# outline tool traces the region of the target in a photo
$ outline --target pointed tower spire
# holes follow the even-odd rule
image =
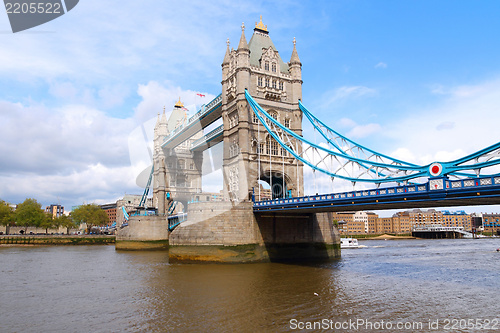
[[[230,48],[229,50],[230,42],[228,37],[227,42],[227,47],[226,52],[224,57],[223,62],[222,64],[224,65],[225,64],[229,64],[230,60]]]
[[[155,125],[155,129],[158,128],[160,121],[160,112],[158,112],[157,117],[157,121]]]
[[[238,47],[238,50],[249,50],[248,45],[246,40],[244,30],[245,32],[245,26],[243,22],[241,28],[242,28],[242,32]]]
[[[165,105],[163,108],[163,114],[161,116],[160,124],[164,126],[166,126],[167,122],[167,120],[165,112]]]
[[[297,64],[302,65],[299,58],[296,48],[296,40],[294,36],[293,42],[294,46],[293,47],[292,56],[291,54],[290,64]]]

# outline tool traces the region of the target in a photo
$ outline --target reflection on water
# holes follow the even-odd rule
[[[419,332],[437,332],[426,327],[429,320],[444,319],[492,319],[499,316],[500,293],[500,254],[494,251],[500,244],[500,240],[440,240],[362,241],[368,248],[343,250],[342,259],[324,264],[252,264],[230,265],[204,264],[169,264],[167,252],[116,252],[112,246],[32,247],[0,247],[0,326],[2,332],[134,332],[138,331],[159,332],[181,331],[214,332],[277,332],[290,330],[290,320],[295,319],[301,322],[328,320],[339,322],[362,320],[377,322],[422,322],[425,326]],[[360,327],[358,331],[374,331]],[[346,328],[345,332],[357,331]]]

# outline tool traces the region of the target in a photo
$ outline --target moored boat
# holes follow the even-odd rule
[[[354,248],[359,248],[358,241],[357,239],[353,238],[341,238],[341,249]]]

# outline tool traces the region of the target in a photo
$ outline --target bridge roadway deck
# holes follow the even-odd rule
[[[221,117],[222,109],[222,96],[220,94],[200,110],[194,115],[188,119],[187,124],[174,130],[165,140],[162,144],[162,148],[174,148],[197,133],[213,123]]]
[[[456,206],[489,205],[500,204],[500,175],[452,181],[446,178],[435,178],[424,184],[400,186],[385,188],[308,196],[303,197],[279,199],[254,202],[253,210],[255,214],[270,213],[318,213],[318,212],[397,209],[441,207]]]
[[[201,138],[192,143],[191,147],[190,148],[191,151],[202,151],[207,149],[223,141],[223,125],[220,125],[220,126],[216,128]]]

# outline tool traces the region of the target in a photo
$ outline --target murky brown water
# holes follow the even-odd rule
[[[500,321],[494,326],[495,320],[500,320],[500,254],[494,251],[500,244],[500,239],[483,240],[437,240],[363,241],[367,248],[343,251],[342,260],[324,264],[244,264],[240,265],[192,264],[169,264],[167,254],[162,252],[116,252],[112,246],[34,247],[0,247],[0,332],[271,332],[292,331],[308,324],[321,328],[331,327],[343,332],[487,332],[500,331]],[[463,320],[461,330],[459,320],[475,319],[469,330]],[[489,329],[478,329],[478,323],[485,324],[490,319]],[[429,327],[429,319],[433,324],[439,319],[439,328]]]

